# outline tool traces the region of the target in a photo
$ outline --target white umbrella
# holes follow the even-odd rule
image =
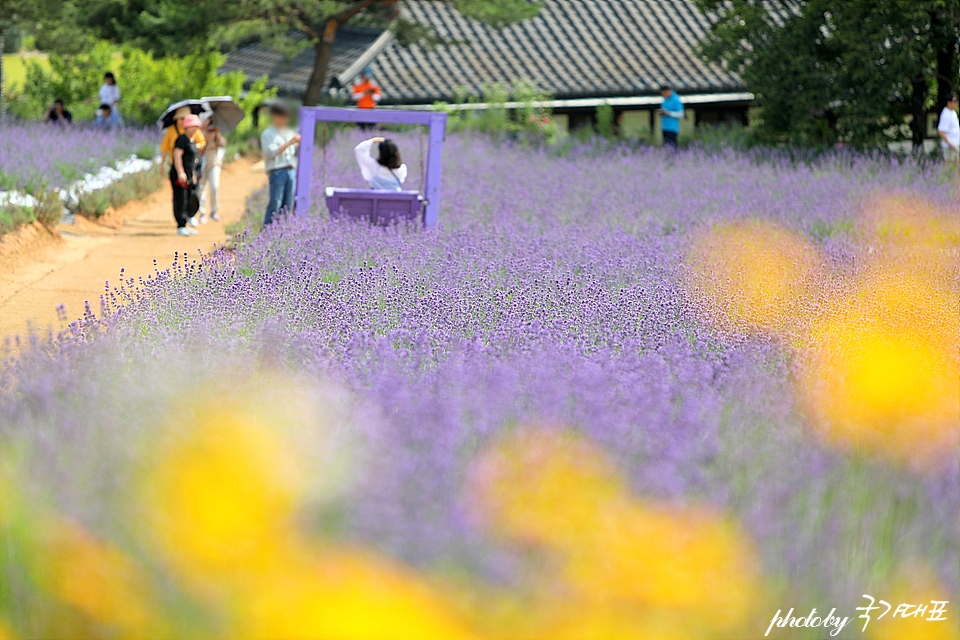
[[[245,118],[245,113],[232,97],[226,96],[219,96],[217,97],[207,97],[201,98],[201,101],[206,104],[208,110],[211,112],[210,121],[211,126],[215,126],[220,129],[222,133],[229,133],[236,129],[237,125]]]
[[[197,115],[210,110],[208,104],[201,100],[183,100],[170,105],[164,112],[157,122],[158,127],[165,129],[173,125],[175,112],[184,107],[189,107],[192,114]]]

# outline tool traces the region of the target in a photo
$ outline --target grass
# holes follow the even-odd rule
[[[24,225],[32,223],[35,219],[33,212],[30,208],[15,206],[0,207],[0,236],[5,235]]]
[[[107,209],[111,207],[116,209],[131,201],[141,199],[153,193],[159,189],[162,183],[162,178],[157,171],[152,169],[147,171],[128,175],[107,187],[81,196],[76,208],[75,213],[91,219],[97,219],[105,214]]]
[[[22,85],[26,78],[26,60],[37,62],[42,66],[49,69],[49,62],[46,57],[37,55],[25,56],[22,54],[3,54],[4,74],[4,85],[7,90],[11,90],[17,85]]]

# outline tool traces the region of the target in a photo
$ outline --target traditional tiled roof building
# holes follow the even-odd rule
[[[663,82],[674,86],[689,108],[687,127],[703,122],[746,121],[747,109],[753,98],[736,74],[704,61],[697,50],[708,29],[708,18],[699,12],[692,0],[543,0],[539,16],[499,29],[463,16],[448,4],[426,0],[404,0],[403,9],[406,17],[433,28],[447,44],[402,46],[388,33],[348,28],[340,30],[327,82],[347,86],[364,66],[371,65],[383,89],[383,105],[421,107],[467,95],[481,102],[485,86],[497,83],[508,86],[519,79],[530,82],[551,97],[549,104],[574,125],[592,117],[598,104],[609,103],[635,127],[654,127],[653,111],[660,103],[658,88]],[[268,73],[271,84],[290,97],[303,95],[315,55],[311,47],[290,61],[254,43],[231,54],[226,69],[243,69],[252,78]]]

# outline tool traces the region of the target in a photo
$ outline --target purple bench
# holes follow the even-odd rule
[[[418,191],[389,191],[339,188],[327,187],[325,193],[327,204],[331,217],[363,220],[379,226],[387,226],[402,222],[421,222],[423,218],[423,198]]]

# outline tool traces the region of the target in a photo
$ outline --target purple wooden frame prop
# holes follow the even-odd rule
[[[302,136],[297,173],[295,203],[297,212],[308,212],[311,204],[310,186],[314,155],[313,150],[317,122],[346,122],[372,124],[401,124],[429,126],[429,144],[427,157],[425,182],[423,195],[426,201],[423,221],[426,228],[436,228],[439,220],[440,190],[442,171],[442,148],[446,131],[447,113],[389,110],[367,110],[325,107],[300,107],[300,132]]]

